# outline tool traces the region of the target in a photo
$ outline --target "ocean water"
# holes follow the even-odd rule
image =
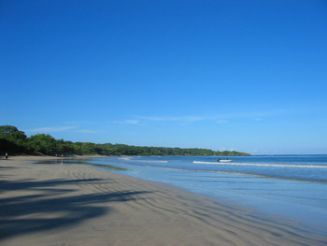
[[[112,165],[125,169],[124,171],[116,170],[112,171],[134,177],[173,185],[193,192],[203,194],[219,201],[232,202],[237,205],[245,207],[255,215],[260,214],[281,218],[308,231],[326,236],[327,232],[327,155],[278,155],[273,156],[260,156],[230,157],[232,163],[217,163],[217,157],[209,157],[189,156],[185,157],[173,156],[150,156],[94,158],[89,162],[98,165]]]

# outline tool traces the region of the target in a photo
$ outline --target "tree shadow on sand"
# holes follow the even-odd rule
[[[73,179],[69,180],[65,179],[56,179],[40,181],[35,181],[31,179],[25,179],[21,181],[6,181],[0,180],[0,191],[6,191],[25,190],[37,190],[52,189],[47,187],[50,187],[63,185],[76,184],[90,184],[90,183],[94,184],[98,182],[102,182],[104,180],[95,178],[91,178],[89,179]],[[106,183],[110,182],[106,180]]]
[[[0,181],[0,190],[4,192],[20,189],[37,189],[46,190],[61,191],[64,196],[53,196],[52,192],[45,194],[38,194],[0,198],[0,241],[11,237],[65,227],[70,227],[89,219],[101,216],[110,212],[111,210],[108,203],[115,202],[125,202],[130,200],[143,199],[141,196],[151,192],[143,191],[132,191],[128,190],[116,192],[101,192],[89,194],[77,195],[71,194],[76,190],[68,189],[62,189],[57,186],[73,183],[90,183],[99,181],[99,179],[93,179],[91,180],[60,180],[38,181],[11,182],[5,181]]]

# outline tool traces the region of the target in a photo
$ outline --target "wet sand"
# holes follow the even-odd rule
[[[30,160],[48,160],[50,157],[15,157],[8,160],[0,160],[0,245],[5,246],[31,245],[35,246],[51,245],[56,246],[65,245],[127,245],[228,245],[327,245],[327,239],[316,235],[311,235],[297,228],[295,224],[269,219],[254,215],[246,210],[220,203],[205,197],[167,186],[135,179],[126,176],[98,170],[94,167],[80,164],[32,164]]]

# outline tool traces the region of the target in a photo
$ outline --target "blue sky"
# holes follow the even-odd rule
[[[121,143],[141,145],[194,147],[206,147],[216,149],[233,149],[262,154],[267,153],[327,153],[327,1],[287,0],[261,1],[257,0],[241,1],[207,1],[50,1],[0,1],[0,81],[1,85],[0,108],[0,124],[13,124],[30,134],[45,133],[68,140]]]

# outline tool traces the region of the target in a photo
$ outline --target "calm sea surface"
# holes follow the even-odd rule
[[[261,213],[276,217],[280,217],[316,233],[327,235],[327,155],[283,155],[279,156],[263,156],[231,157],[232,163],[217,163],[217,157],[205,157],[191,156],[185,157],[167,156],[161,157],[157,156],[119,157],[97,158],[90,160],[92,164],[111,165],[127,169],[123,171],[113,171],[143,179],[165,183],[186,189],[193,192],[204,194],[220,201],[225,200],[246,207],[254,213]]]

